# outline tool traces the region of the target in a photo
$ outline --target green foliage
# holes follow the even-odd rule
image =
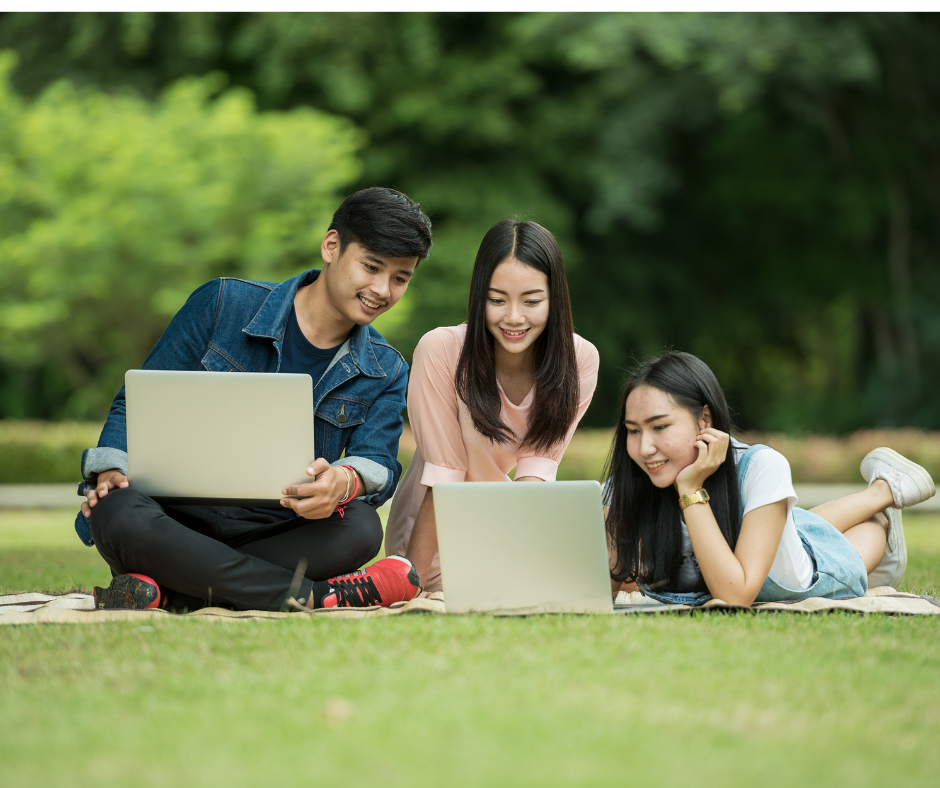
[[[842,436],[813,435],[800,437],[778,433],[744,433],[739,436],[746,443],[762,443],[778,450],[789,460],[795,483],[836,483],[861,484],[858,468],[864,455],[878,446],[889,446],[926,468],[934,478],[940,478],[940,433],[907,429],[894,430],[865,430]],[[7,420],[0,422],[0,483],[54,483],[79,482],[79,459],[83,449],[96,445],[101,424],[78,422],[35,422]],[[559,480],[593,479],[602,480],[604,465],[610,448],[612,433],[610,429],[578,429],[575,434],[559,466],[558,475]],[[413,456],[416,446],[412,432],[406,424],[401,441],[398,459],[406,470]]]
[[[747,432],[736,435],[747,444],[763,444],[779,450],[789,461],[794,482],[798,484],[836,484],[863,485],[858,468],[864,456],[873,449],[882,446],[889,446],[926,468],[933,478],[940,478],[940,433],[908,429],[892,430],[863,430],[843,436],[810,435],[801,437],[778,433]],[[612,430],[594,429],[581,429],[576,432],[559,466],[558,479],[590,479],[603,480],[604,467],[612,440]],[[411,436],[406,434],[403,444]]]
[[[198,284],[221,275],[278,281],[318,259],[319,244],[339,195],[359,173],[357,154],[363,136],[347,121],[307,109],[259,113],[246,89],[223,90],[225,79],[219,74],[180,80],[151,103],[124,92],[109,95],[60,82],[49,87],[36,101],[27,103],[10,90],[8,78],[14,58],[7,52],[0,61],[0,174],[0,264],[5,284],[0,296],[0,388],[5,414],[15,416],[43,412],[56,417],[102,417],[127,368],[138,367],[170,318]]]
[[[80,422],[62,422],[54,423],[0,420],[0,484],[64,483],[81,481],[79,460],[83,450],[96,445],[101,428],[100,424]]]
[[[936,479],[940,477],[940,434],[909,429],[892,430],[863,430],[840,437],[813,435],[798,437],[777,433],[746,433],[740,436],[742,441],[749,444],[762,443],[780,451],[789,461],[794,483],[836,483],[863,484],[859,469],[862,459],[874,448],[888,446],[922,466]]]
[[[632,359],[673,345],[702,355],[717,372],[747,429],[842,432],[875,425],[940,428],[934,393],[940,384],[940,241],[935,230],[940,201],[934,164],[940,157],[940,18],[922,14],[418,14],[8,14],[0,16],[0,46],[14,47],[23,60],[15,84],[25,95],[37,95],[57,77],[111,90],[130,87],[151,98],[184,75],[223,71],[234,84],[251,88],[263,108],[314,107],[348,117],[370,134],[359,185],[392,184],[420,200],[435,221],[435,248],[402,306],[381,327],[407,355],[425,330],[462,319],[472,260],[486,228],[508,214],[538,219],[555,232],[566,254],[577,329],[601,349],[601,381],[587,425],[610,425],[619,380]]]

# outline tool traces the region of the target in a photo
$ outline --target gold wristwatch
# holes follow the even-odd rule
[[[703,487],[690,494],[687,494],[680,496],[679,501],[680,509],[684,509],[694,504],[705,503],[709,501],[710,497],[706,489]]]

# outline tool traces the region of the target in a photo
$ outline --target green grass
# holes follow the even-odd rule
[[[87,548],[79,541],[73,527],[76,511],[69,510],[0,510],[0,592],[4,594],[31,591],[61,592],[76,589],[91,590],[94,585],[102,585],[105,578],[110,577],[107,567],[94,548]]]
[[[940,620],[881,616],[702,613],[683,617],[544,616],[521,619],[406,617],[352,621],[299,617],[286,620],[224,623],[182,618],[157,619],[150,624],[0,626],[0,783],[12,786],[161,786],[380,785],[657,786],[935,785],[940,762],[935,733],[940,725]],[[87,588],[106,579],[105,565],[73,536],[68,513],[0,512],[0,591]],[[907,519],[910,566],[904,589],[940,596],[940,516]]]

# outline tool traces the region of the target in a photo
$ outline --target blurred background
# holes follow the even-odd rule
[[[717,372],[744,431],[845,436],[862,429],[940,430],[940,16],[933,14],[499,14],[3,13],[0,24],[0,416],[12,443],[84,442],[87,434],[70,422],[101,423],[127,368],[138,367],[173,314],[198,284],[221,275],[280,281],[319,262],[319,242],[342,196],[366,185],[392,185],[419,201],[433,219],[435,246],[405,299],[376,325],[407,358],[425,330],[464,320],[470,272],[477,247],[489,225],[506,216],[539,220],[557,235],[568,265],[577,331],[598,346],[602,360],[600,384],[583,426],[610,427],[620,381],[635,360],[670,347],[697,353]],[[907,431],[922,453],[940,453],[936,437]],[[27,481],[7,463],[6,481]]]

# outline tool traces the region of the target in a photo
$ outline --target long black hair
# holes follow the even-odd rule
[[[548,448],[564,437],[577,415],[580,394],[578,369],[573,337],[573,324],[567,280],[562,256],[554,235],[536,222],[503,220],[489,229],[480,245],[473,268],[468,305],[467,334],[456,369],[456,391],[467,407],[475,428],[493,443],[506,443],[519,438],[522,445],[539,450]],[[487,329],[485,317],[488,294],[493,273],[498,265],[509,259],[514,259],[544,273],[549,283],[549,317],[544,330],[534,343],[535,381],[536,390],[525,436],[516,436],[502,420],[495,365],[494,339]]]
[[[609,507],[607,518],[608,537],[615,556],[611,576],[615,579],[667,585],[674,581],[682,559],[681,512],[675,487],[657,488],[646,473],[628,456],[625,408],[629,395],[640,386],[650,386],[667,394],[676,404],[685,408],[697,419],[701,417],[705,406],[709,408],[713,428],[730,434],[732,427],[730,412],[723,391],[711,370],[700,358],[684,352],[671,352],[639,364],[629,377],[620,396],[617,424],[605,471],[605,502]],[[740,495],[733,449],[729,446],[727,458],[704,483],[716,521],[729,546],[734,550],[740,530]]]

